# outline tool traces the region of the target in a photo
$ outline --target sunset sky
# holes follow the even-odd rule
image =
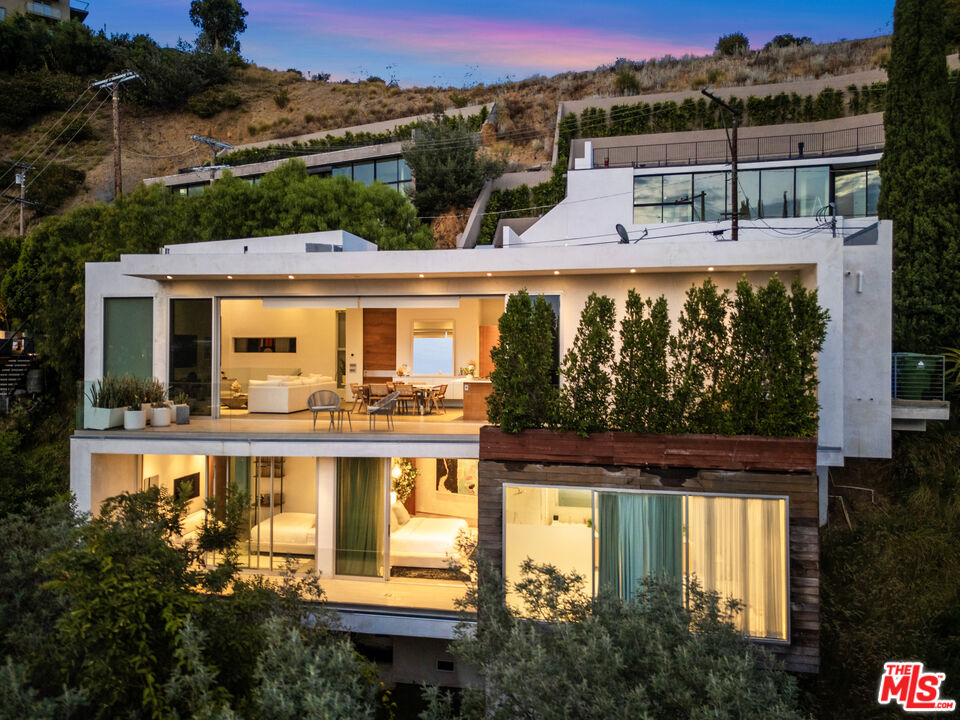
[[[516,2],[489,0],[485,3],[409,1],[403,3],[389,2],[331,3],[302,0],[241,0],[248,11],[248,31],[240,37],[242,56],[264,67],[331,73],[334,80],[355,80],[371,75],[397,80],[403,85],[450,85],[458,87],[565,71],[592,69],[621,57],[639,60],[663,55],[710,54],[720,34],[743,31],[757,48],[779,32],[810,36],[818,42],[891,33],[893,0],[806,1],[801,3],[772,0],[710,1],[703,0],[571,2],[567,0]],[[162,44],[175,44],[179,38],[193,42],[197,32],[188,19],[189,0],[92,0],[87,25],[113,33],[146,33]]]

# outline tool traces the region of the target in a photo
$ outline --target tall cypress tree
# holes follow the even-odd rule
[[[939,351],[943,346],[954,345],[960,335],[960,246],[960,177],[955,160],[955,140],[951,132],[950,106],[951,101],[945,57],[944,14],[942,0],[897,0],[894,12],[894,25],[885,116],[886,144],[880,167],[882,182],[878,208],[880,217],[894,222],[894,349],[908,351]]]

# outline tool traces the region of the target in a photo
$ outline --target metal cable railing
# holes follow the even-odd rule
[[[893,353],[892,378],[892,395],[893,399],[932,401],[942,401],[945,396],[945,357],[941,355],[929,355],[913,353]]]

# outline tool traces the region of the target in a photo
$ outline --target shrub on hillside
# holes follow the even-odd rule
[[[84,91],[84,84],[79,78],[63,73],[54,73],[38,70],[7,76],[0,75],[0,126],[14,129],[22,127],[35,120],[38,115],[51,110],[65,110]]]
[[[719,55],[728,56],[744,54],[749,51],[749,42],[747,37],[741,32],[737,32],[726,35],[720,37],[715,48],[715,54]]]

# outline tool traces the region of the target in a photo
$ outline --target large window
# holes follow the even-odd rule
[[[453,321],[413,321],[413,375],[452,375],[454,368],[454,347],[453,343],[454,333]]]
[[[860,217],[876,215],[880,181],[879,173],[874,169],[868,167],[859,169],[836,172],[834,176],[834,191],[837,215],[849,217]]]
[[[646,576],[657,575],[675,579],[679,591],[694,578],[704,588],[741,601],[745,609],[736,617],[739,628],[750,637],[786,641],[787,633],[786,499],[774,497],[741,497],[649,492],[619,492],[611,490],[550,488],[508,485],[504,487],[504,573],[511,583],[518,581],[520,564],[528,557],[539,563],[550,563],[562,571],[580,573],[594,592],[604,587],[625,599],[633,598]]]
[[[128,374],[143,378],[153,378],[153,298],[105,298],[103,306],[103,373],[116,376]]]
[[[191,413],[204,416],[211,413],[212,353],[212,301],[208,299],[172,299],[170,303],[169,372],[169,386],[171,394],[182,391],[190,398]]]
[[[664,222],[713,221],[729,219],[732,196],[731,175],[728,171],[708,173],[688,173],[635,176],[634,181],[634,224],[648,224]],[[830,167],[776,168],[760,170],[743,170],[738,173],[737,202],[742,219],[765,218],[814,217],[828,205],[830,193]],[[869,212],[875,212],[879,178],[875,170],[860,170],[857,181],[863,189],[861,205]],[[850,212],[837,211],[842,215],[854,215],[853,200],[839,204],[840,189],[844,188],[844,198],[852,192],[845,189],[851,181],[843,180],[838,186],[838,206]]]
[[[410,168],[401,157],[370,161],[360,161],[334,166],[331,172],[333,176],[344,176],[369,185],[375,181],[379,181],[405,194],[409,194],[412,189],[412,177]]]

